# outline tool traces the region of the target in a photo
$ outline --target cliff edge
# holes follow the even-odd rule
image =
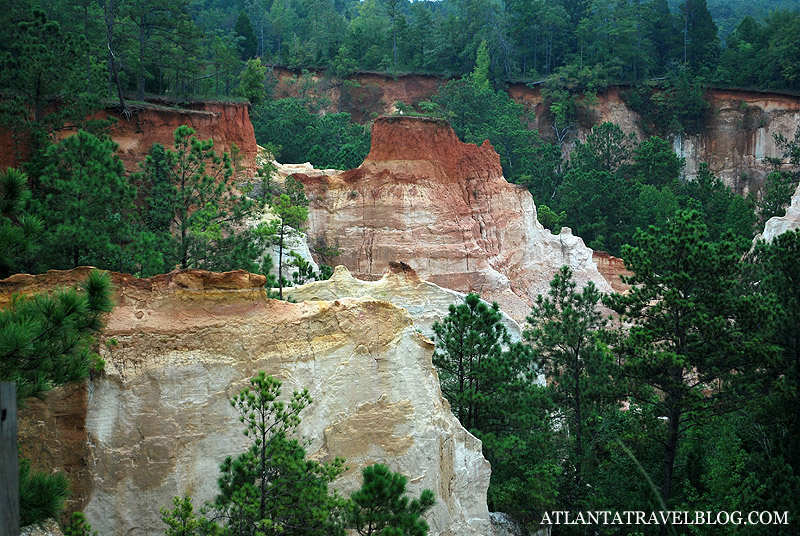
[[[311,202],[308,233],[310,243],[339,250],[335,262],[346,266],[356,278],[372,280],[380,278],[391,262],[406,262],[424,279],[444,287],[461,292],[477,292],[490,301],[497,301],[505,311],[518,321],[523,320],[537,294],[547,292],[552,275],[564,264],[571,266],[580,285],[593,280],[601,291],[609,292],[612,288],[599,273],[592,259],[592,251],[566,227],[560,235],[553,235],[538,222],[532,196],[525,188],[508,183],[503,177],[499,156],[487,140],[480,147],[460,142],[447,121],[420,117],[395,116],[378,118],[373,125],[371,151],[359,168],[336,174],[295,175],[304,183]]]
[[[48,454],[47,470],[67,470],[81,499],[73,505],[82,509],[100,534],[135,536],[164,532],[157,508],[170,505],[172,496],[191,493],[197,506],[216,496],[219,467],[225,456],[242,452],[247,445],[238,416],[227,401],[247,385],[249,378],[262,370],[284,381],[283,394],[307,387],[315,401],[302,413],[301,433],[311,439],[308,454],[320,460],[346,457],[348,470],[334,485],[348,495],[360,486],[360,467],[381,462],[409,477],[409,492],[418,495],[424,487],[434,490],[438,501],[427,517],[433,535],[482,535],[488,532],[489,516],[486,500],[490,469],[481,452],[481,443],[461,426],[442,397],[432,361],[433,343],[416,331],[407,312],[383,300],[352,298],[295,304],[267,299],[261,277],[243,271],[218,274],[189,269],[144,280],[113,273],[117,305],[109,316],[99,346],[107,367],[71,397],[68,389],[56,389],[50,399],[77,401],[65,420],[59,412],[63,404],[41,404],[23,413],[20,426],[23,455]],[[32,276],[18,275],[0,282],[0,294],[6,303],[11,293],[39,292],[82,279],[88,269]]]

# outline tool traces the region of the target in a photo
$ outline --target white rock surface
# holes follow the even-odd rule
[[[441,321],[449,314],[449,306],[463,304],[465,294],[441,287],[433,283],[421,280],[411,267],[394,262],[378,281],[366,281],[354,278],[345,266],[337,266],[332,277],[328,280],[309,283],[286,290],[288,296],[297,301],[332,301],[345,297],[368,297],[389,302],[408,311],[415,325],[425,336],[432,338],[434,322]],[[501,310],[502,322],[507,329],[512,343],[522,340],[522,328],[515,320]]]
[[[110,319],[104,336],[118,341],[117,346],[101,346],[107,364],[104,373],[90,383],[86,418],[92,479],[85,513],[95,529],[105,536],[135,536],[164,533],[157,508],[169,505],[173,496],[189,492],[198,506],[215,495],[218,466],[226,455],[242,452],[246,444],[237,415],[227,402],[261,369],[284,381],[284,395],[305,386],[315,400],[302,414],[301,432],[312,440],[308,452],[322,461],[343,455],[349,470],[334,484],[347,495],[360,486],[360,468],[379,461],[408,476],[410,492],[417,495],[425,488],[433,489],[438,501],[427,517],[433,535],[486,535],[490,527],[486,498],[490,467],[481,454],[481,443],[460,426],[440,392],[438,377],[431,363],[433,344],[416,330],[407,312],[386,302],[361,297],[297,304],[268,300],[255,280],[252,288],[212,287],[192,271],[187,278],[177,272],[172,281],[118,288],[119,302]]]
[[[765,241],[770,242],[780,235],[788,231],[795,230],[800,228],[800,186],[799,184],[791,199],[791,203],[784,216],[770,218],[766,223],[763,233],[757,238],[763,238]]]

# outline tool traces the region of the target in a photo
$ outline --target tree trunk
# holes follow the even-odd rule
[[[90,56],[89,33],[88,28],[88,1],[84,5],[84,28],[86,40],[87,40],[86,45],[86,92],[90,93],[91,89],[90,84],[90,73],[91,69]]]
[[[670,395],[668,417],[668,432],[665,446],[664,469],[663,497],[667,510],[670,506],[671,492],[671,488],[673,480],[674,466],[677,455],[679,436],[680,413],[679,406],[679,400]],[[666,536],[668,531],[668,525],[664,524],[661,528],[661,535]]]
[[[281,224],[280,228],[279,247],[279,261],[278,274],[279,294],[279,298],[283,300],[282,287],[282,257],[284,241],[284,233],[285,225]]]
[[[108,97],[110,98],[113,94],[113,89],[115,77],[115,64],[112,50],[113,46],[114,15],[114,0],[108,0],[105,13],[107,30],[108,60]]]
[[[145,45],[146,41],[145,34],[145,20],[144,15],[141,16],[139,27],[139,33],[138,37],[139,43],[139,62],[137,76],[137,88],[138,100],[144,101],[145,85],[144,67]]]

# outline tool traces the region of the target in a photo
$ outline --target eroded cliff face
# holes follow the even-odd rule
[[[705,93],[710,105],[706,131],[700,135],[689,136],[678,134],[671,137],[675,151],[686,160],[685,176],[690,179],[696,177],[700,163],[708,163],[711,170],[733,190],[742,194],[760,192],[771,167],[763,161],[767,157],[782,157],[782,151],[775,144],[773,134],[781,134],[791,139],[800,125],[800,97],[777,93],[710,89]],[[419,75],[391,76],[372,73],[357,73],[351,78],[360,84],[354,94],[343,99],[343,110],[349,112],[359,123],[369,121],[373,113],[391,113],[396,111],[395,103],[400,101],[410,106],[431,98],[448,79]],[[626,132],[634,132],[639,140],[644,138],[641,119],[624,101],[625,86],[614,86],[597,95],[596,103],[578,117],[577,137],[584,140],[594,124],[608,121],[616,123]],[[525,84],[509,84],[508,93],[515,100],[526,105],[535,113],[537,130],[546,138],[552,134],[551,117],[543,102],[539,85],[531,87]],[[338,111],[340,87],[316,73],[318,91],[329,98],[331,111]],[[276,92],[279,96],[296,96],[298,87],[285,83],[295,73],[280,69],[275,72],[279,82]]]
[[[174,141],[174,131],[178,126],[185,125],[195,129],[197,139],[212,139],[218,153],[231,151],[233,144],[238,148],[241,158],[241,165],[250,170],[254,170],[256,156],[258,151],[247,103],[204,102],[199,101],[191,104],[189,109],[152,106],[134,110],[129,119],[117,112],[104,112],[119,119],[111,131],[112,138],[119,146],[118,152],[128,170],[135,170],[154,143],[159,143],[171,148]]]
[[[423,278],[438,285],[461,292],[477,292],[490,301],[497,301],[505,311],[517,320],[523,320],[537,294],[547,292],[552,275],[564,264],[571,266],[581,284],[591,280],[603,291],[610,291],[610,287],[597,270],[592,260],[592,252],[566,228],[558,235],[553,235],[538,223],[532,196],[524,188],[510,184],[503,178],[499,157],[487,141],[480,147],[460,142],[447,122],[425,118],[403,116],[378,118],[373,126],[371,151],[360,168],[337,174],[296,175],[304,183],[311,202],[308,235],[311,243],[336,247],[341,253],[334,261],[345,266],[359,279],[380,278],[391,262],[406,262]]]
[[[247,103],[236,103],[196,101],[188,104],[183,108],[161,106],[154,104],[137,105],[131,108],[129,117],[113,109],[104,110],[92,115],[93,119],[115,118],[116,122],[109,134],[119,146],[118,153],[128,171],[136,171],[153,144],[158,143],[171,148],[174,142],[174,131],[178,126],[186,125],[195,129],[198,139],[213,139],[217,152],[230,151],[235,144],[241,154],[241,166],[250,171],[255,171],[255,161],[258,149]],[[9,132],[0,128],[0,168],[18,165],[16,154],[21,148],[16,146]],[[64,131],[60,136],[67,136],[72,132]]]
[[[438,500],[428,519],[434,535],[487,534],[489,519],[486,500],[490,468],[481,453],[481,443],[461,427],[442,397],[431,359],[433,344],[416,330],[407,312],[387,302],[362,297],[294,304],[266,299],[263,277],[243,272],[220,274],[187,270],[143,280],[115,273],[117,305],[108,319],[100,346],[107,368],[88,383],[79,443],[87,445],[76,463],[89,469],[83,472],[67,467],[84,491],[83,508],[94,528],[102,534],[134,536],[164,532],[157,508],[169,505],[172,496],[189,492],[199,504],[215,495],[219,465],[225,456],[243,451],[246,444],[237,415],[226,401],[247,385],[248,379],[262,369],[284,381],[284,395],[295,389],[308,388],[315,402],[302,413],[301,432],[312,440],[308,452],[318,460],[346,457],[348,469],[335,486],[348,494],[360,485],[360,467],[379,461],[408,476],[411,493],[433,488]],[[35,276],[16,276],[0,282],[0,295],[39,291],[83,278],[86,269]],[[59,427],[42,423],[35,411],[28,415],[23,440],[29,450],[43,444],[59,445]],[[116,345],[102,344],[113,338]]]
[[[433,338],[433,322],[441,322],[449,313],[449,306],[463,304],[465,294],[441,287],[428,281],[423,281],[409,265],[402,263],[390,263],[389,268],[378,281],[366,281],[354,278],[345,266],[337,266],[331,279],[313,282],[285,290],[287,296],[297,301],[333,301],[346,297],[367,297],[389,302],[407,311],[411,317],[414,324],[425,336]],[[501,311],[501,321],[507,330],[513,343],[522,340],[522,327],[506,313]]]
[[[772,242],[776,237],[786,232],[800,229],[800,186],[799,184],[791,199],[790,207],[789,205],[784,216],[778,216],[771,218],[765,223],[765,227],[763,233],[754,240],[763,239],[768,242]]]

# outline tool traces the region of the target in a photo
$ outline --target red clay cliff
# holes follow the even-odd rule
[[[175,129],[179,126],[186,125],[194,129],[199,139],[214,139],[216,152],[229,151],[235,144],[242,158],[241,164],[244,168],[253,171],[258,150],[253,127],[249,115],[247,103],[208,102],[198,101],[187,104],[185,108],[169,107],[154,104],[138,105],[131,108],[130,116],[120,113],[116,107],[97,112],[91,117],[97,119],[111,117],[117,120],[110,132],[112,138],[119,146],[118,153],[128,171],[135,171],[155,142],[169,147],[173,146]],[[0,169],[20,164],[15,157],[17,149],[12,134],[7,130],[0,127]],[[62,135],[69,135],[69,130]]]
[[[507,313],[519,320],[524,319],[536,294],[547,291],[552,275],[564,264],[570,265],[581,283],[592,280],[604,291],[611,291],[592,261],[592,252],[566,228],[561,235],[553,235],[538,223],[532,196],[524,188],[510,184],[503,178],[499,157],[488,141],[479,146],[460,142],[448,123],[440,120],[406,116],[378,118],[373,125],[372,148],[360,168],[337,174],[299,175],[312,201],[309,219],[309,241],[312,245],[337,249],[341,253],[330,262],[344,265],[359,279],[378,279],[392,262],[406,262],[423,278],[453,290],[479,293],[487,299],[498,301]]]

